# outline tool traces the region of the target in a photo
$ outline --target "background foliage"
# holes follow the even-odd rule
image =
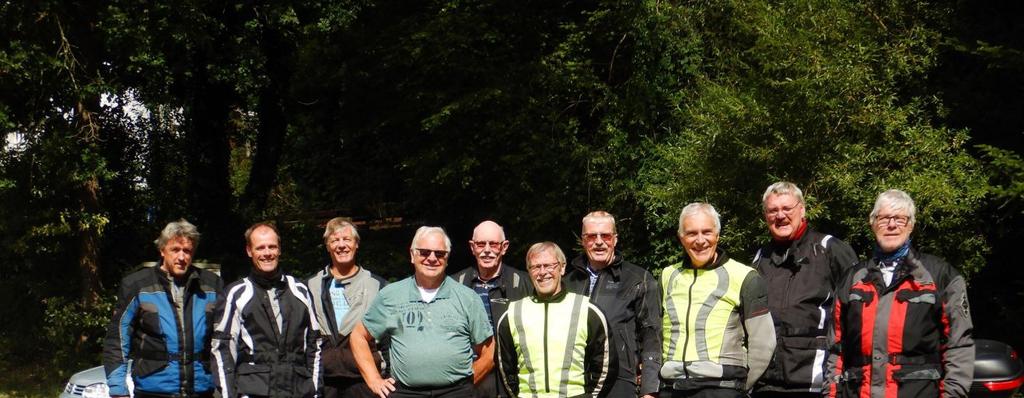
[[[1020,4],[982,5],[950,0],[792,1],[432,1],[360,0],[189,2],[111,0],[0,2],[0,127],[8,139],[0,158],[0,292],[5,306],[0,312],[0,361],[52,361],[62,373],[99,360],[95,343],[119,277],[157,256],[150,243],[164,223],[184,216],[204,233],[198,257],[222,264],[227,281],[248,272],[241,233],[253,220],[274,219],[283,231],[286,268],[302,276],[324,265],[321,225],[332,216],[348,216],[363,225],[360,263],[389,278],[408,275],[405,247],[416,225],[446,226],[456,245],[451,271],[472,263],[464,244],[476,222],[489,217],[504,225],[513,244],[509,259],[518,266],[529,242],[549,239],[574,249],[581,215],[602,208],[617,214],[624,255],[654,271],[679,258],[674,236],[679,208],[692,201],[709,201],[723,213],[723,247],[744,260],[766,239],[759,209],[763,188],[781,178],[804,187],[813,225],[848,240],[863,256],[873,243],[865,221],[875,195],[886,188],[904,188],[919,202],[914,244],[949,259],[970,277],[978,334],[1023,346],[1020,285],[1011,249],[1020,240],[1024,195],[1019,141],[1024,130],[1024,48]]]

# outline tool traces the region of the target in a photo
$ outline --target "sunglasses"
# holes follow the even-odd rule
[[[605,242],[611,242],[615,238],[617,234],[613,233],[584,233],[582,236],[584,242],[589,243],[593,243],[600,239]]]
[[[432,253],[437,259],[444,259],[448,256],[448,251],[442,250],[434,250],[428,249],[416,248],[414,249],[418,255],[425,258],[429,258]]]

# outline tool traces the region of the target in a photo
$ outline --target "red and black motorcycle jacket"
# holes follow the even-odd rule
[[[824,389],[829,397],[895,398],[912,397],[967,397],[973,373],[974,345],[964,278],[943,259],[911,250],[905,257],[898,260],[890,283],[887,287],[876,259],[866,260],[850,272],[838,291],[833,311],[834,327],[830,333],[831,349]]]

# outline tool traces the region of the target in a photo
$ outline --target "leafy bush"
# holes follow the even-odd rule
[[[46,339],[53,348],[53,363],[62,373],[99,364],[105,328],[110,319],[115,301],[112,295],[104,295],[94,305],[87,307],[80,302],[61,297],[46,298],[45,324],[44,329]]]

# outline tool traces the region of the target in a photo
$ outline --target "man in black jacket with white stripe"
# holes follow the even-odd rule
[[[835,291],[845,272],[857,263],[857,256],[850,246],[837,238],[816,231],[809,227],[805,215],[805,205],[802,191],[791,182],[777,182],[767,188],[762,198],[765,221],[773,240],[758,251],[751,265],[761,274],[767,291],[768,306],[775,324],[777,342],[774,358],[754,389],[757,398],[781,397],[820,397],[827,354],[826,334],[831,324],[830,312]]]
[[[253,268],[249,276],[231,284],[225,289],[226,295],[217,305],[212,347],[214,376],[222,397],[231,398],[240,396],[263,397],[316,397],[320,395],[322,382],[320,359],[321,336],[313,307],[313,301],[307,286],[289,275],[283,274],[278,266],[280,251],[279,237],[275,227],[267,223],[257,223],[246,231],[247,253],[252,260]]]

